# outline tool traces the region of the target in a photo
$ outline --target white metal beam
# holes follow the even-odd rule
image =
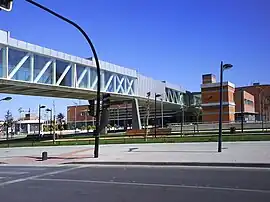
[[[79,77],[77,82],[77,86],[79,86],[84,77],[87,72],[87,69],[85,68]]]
[[[127,95],[131,90],[131,94],[134,94],[134,92],[132,88],[132,86],[134,82],[134,80],[128,81],[127,79],[128,84]]]
[[[29,57],[30,55],[30,53],[29,53],[25,55],[15,67],[12,71],[8,76],[9,79],[11,79],[21,67],[26,61]]]
[[[52,84],[55,85],[56,83],[56,61],[54,58],[52,66]]]
[[[165,101],[169,101],[168,95],[168,91],[165,87]]]
[[[32,82],[34,81],[34,54],[31,54],[30,59],[30,80],[29,78],[30,82]]]
[[[116,83],[117,79],[116,81],[117,77],[116,79],[116,74],[114,74],[113,81],[113,92],[118,92],[116,91],[117,89],[117,81]]]
[[[4,78],[8,78],[8,60],[9,56],[8,58],[9,48],[7,47],[3,47],[2,52],[2,77]]]
[[[121,89],[123,93],[124,91],[123,86],[122,86],[124,79],[124,77],[120,80],[118,76],[119,75],[116,76],[119,83],[119,87],[118,85],[116,92],[119,93],[120,88]]]
[[[76,64],[72,64],[72,69],[71,84],[72,87],[77,87],[77,65]]]
[[[90,89],[91,87],[91,70],[89,67],[87,70],[87,88]]]
[[[97,84],[97,79],[98,81],[97,77],[96,77],[91,87],[91,89],[94,89]]]
[[[170,89],[168,89],[169,101],[169,102],[173,102],[173,97]]]
[[[42,76],[46,71],[51,64],[52,62],[52,60],[49,60],[44,66],[37,76],[34,80],[33,82],[36,83],[39,81]]]
[[[127,85],[128,77],[125,76],[124,79],[124,85],[123,90],[124,88],[124,93],[128,94],[126,93],[128,93],[127,90]]]
[[[177,103],[177,96],[175,91],[173,90],[172,89],[173,101],[175,103]]]
[[[100,77],[101,81],[100,79],[100,85],[101,91],[104,91],[105,83],[105,76],[104,71],[101,71],[100,73]]]
[[[60,84],[70,69],[71,68],[71,64],[69,64],[65,69],[60,77],[56,83],[56,85],[60,85]]]
[[[114,77],[114,75],[111,75],[109,79],[104,88],[105,93],[108,89]]]

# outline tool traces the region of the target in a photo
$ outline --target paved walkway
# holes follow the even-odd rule
[[[228,142],[223,142],[223,151],[220,153],[217,152],[217,143],[184,143],[150,144],[140,144],[104,145],[100,145],[100,155],[98,159],[93,158],[93,145],[77,146],[43,147],[13,148],[4,148],[0,149],[0,163],[8,164],[31,165],[55,165],[71,163],[125,163],[129,162],[134,164],[139,163],[151,164],[152,163],[170,163],[174,164],[181,163],[236,163],[259,164],[268,164],[270,168],[270,144],[269,140],[264,142],[236,142],[232,143]],[[40,156],[43,151],[47,151],[50,159],[46,161],[41,161]]]

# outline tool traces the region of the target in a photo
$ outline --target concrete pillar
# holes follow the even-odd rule
[[[30,124],[27,124],[27,134],[30,134],[31,133]]]
[[[132,102],[132,129],[139,129],[143,128],[141,127],[141,123],[140,114],[138,101],[137,99],[133,99]]]

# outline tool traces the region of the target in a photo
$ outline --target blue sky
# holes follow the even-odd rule
[[[205,73],[213,73],[218,75],[220,60],[233,64],[234,68],[226,72],[225,79],[229,80],[238,86],[249,85],[254,82],[269,83],[269,77],[270,69],[268,64],[270,56],[270,0],[228,0],[224,1],[218,0],[79,0],[75,6],[73,1],[59,0],[55,1],[45,0],[37,0],[43,4],[79,23],[87,32],[96,46],[100,59],[135,69],[148,76],[161,80],[166,80],[181,85],[190,91],[200,91],[201,75]],[[14,0],[14,10],[10,13],[0,11],[0,29],[11,31],[11,37],[82,57],[91,57],[91,52],[83,37],[74,28],[37,8],[22,0]],[[69,100],[20,96],[13,96],[13,100],[9,102],[1,102],[0,119],[7,109],[11,109],[14,115],[17,116],[19,107],[35,109],[41,103],[51,107],[54,99],[57,111],[65,113],[67,105],[71,105],[74,100]]]

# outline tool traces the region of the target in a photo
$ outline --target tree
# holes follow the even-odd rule
[[[199,123],[199,122],[201,119],[202,114],[202,110],[201,106],[197,105],[199,106],[190,106],[188,109],[188,111],[192,114],[190,115],[196,119],[196,121],[194,122],[198,123]]]
[[[5,121],[8,127],[11,127],[13,124],[13,119],[14,121],[12,114],[10,110],[8,110],[5,116]]]
[[[60,113],[57,115],[57,119],[58,123],[62,125],[63,121],[65,117],[63,114],[64,113]]]
[[[6,133],[7,141],[9,139],[8,136],[9,135],[8,133],[8,129],[10,126],[12,131],[13,119],[14,121],[12,114],[10,110],[8,110],[5,116],[5,123],[6,129]]]
[[[59,113],[57,116],[57,121],[60,127],[59,128],[61,131],[63,128],[63,124],[62,126],[63,122],[63,121],[65,117],[63,114],[64,113]]]

